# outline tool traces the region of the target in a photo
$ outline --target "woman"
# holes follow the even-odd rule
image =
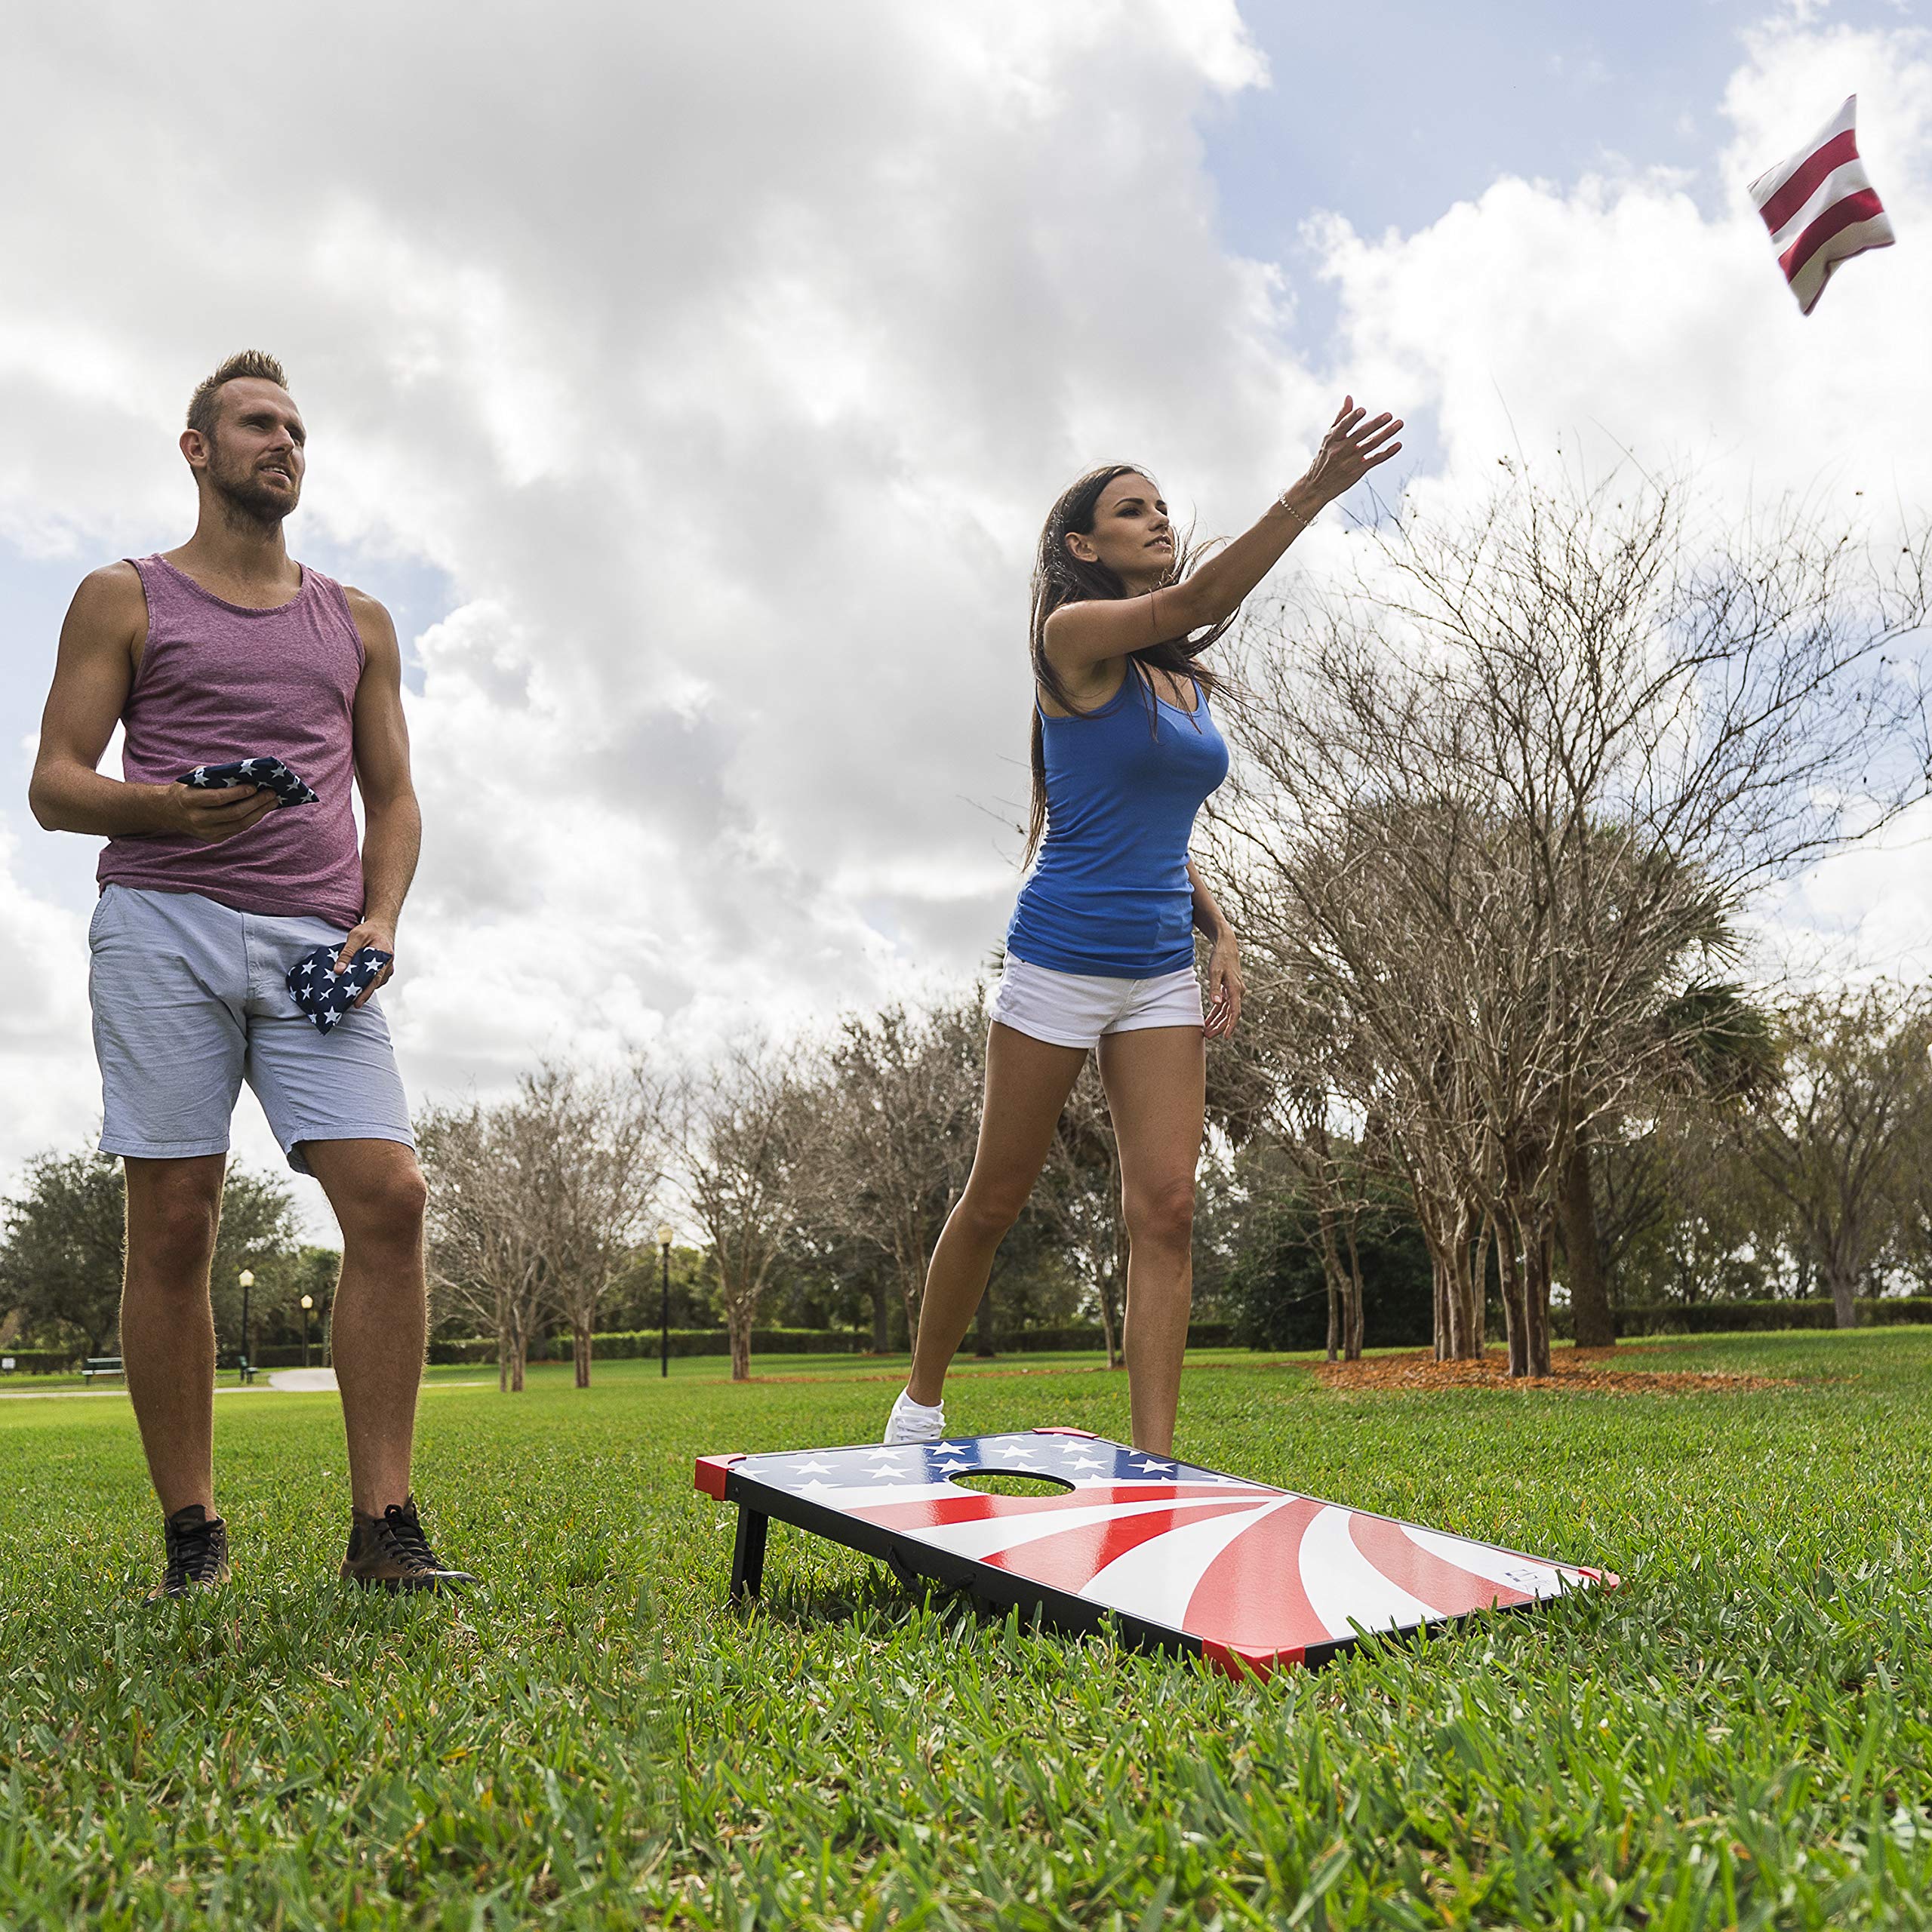
[[[1308,471],[1247,532],[1190,572],[1158,489],[1142,471],[1121,466],[1094,470],[1063,493],[1043,528],[1033,583],[1031,645],[1036,691],[1029,857],[1040,860],[1018,896],[989,1034],[983,1120],[973,1171],[937,1244],[928,1272],[910,1381],[893,1407],[884,1440],[889,1445],[942,1439],[943,1378],[983,1294],[996,1248],[1026,1204],[1087,1053],[1095,1050],[1119,1152],[1129,1248],[1124,1341],[1134,1446],[1160,1457],[1171,1448],[1190,1301],[1193,1188],[1204,1121],[1204,1038],[1226,1036],[1238,1018],[1241,989],[1237,942],[1187,854],[1197,809],[1226,776],[1228,755],[1207,703],[1218,681],[1195,662],[1319,509],[1399,451],[1400,420],[1367,415],[1346,398]],[[1194,969],[1194,929],[1211,946],[1206,1015]]]

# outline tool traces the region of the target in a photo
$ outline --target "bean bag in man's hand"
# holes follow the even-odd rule
[[[359,949],[345,971],[338,976],[333,969],[338,949],[321,945],[304,955],[288,974],[286,984],[297,1007],[311,1018],[324,1035],[337,1026],[392,961],[393,955],[371,946]]]
[[[277,796],[279,808],[318,802],[320,796],[278,757],[263,755],[222,764],[198,766],[177,781],[195,789],[220,789],[246,783],[271,791]]]

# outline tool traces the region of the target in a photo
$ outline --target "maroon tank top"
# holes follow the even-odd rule
[[[364,881],[352,801],[353,703],[365,657],[341,586],[304,566],[301,589],[290,603],[269,610],[247,609],[216,597],[158,555],[132,560],[146,593],[147,641],[124,712],[123,777],[131,783],[171,783],[196,766],[270,753],[281,758],[320,795],[318,804],[272,811],[253,828],[217,844],[164,835],[118,837],[108,841],[97,872],[100,884],[199,894],[244,912],[318,917],[343,928],[353,928],[362,914]]]

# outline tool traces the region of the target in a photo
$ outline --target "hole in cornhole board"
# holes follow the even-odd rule
[[[962,1474],[955,1477],[955,1485],[991,1494],[1024,1496],[1057,1495],[1069,1492],[1075,1487],[1072,1482],[1054,1477],[1001,1471]]]

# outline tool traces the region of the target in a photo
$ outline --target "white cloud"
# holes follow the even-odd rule
[[[1932,303],[1932,257],[1910,242],[1932,217],[1932,38],[1920,32],[1810,31],[1786,23],[1756,31],[1722,103],[1734,137],[1712,160],[1719,213],[1707,214],[1683,176],[1663,172],[1561,185],[1506,177],[1415,235],[1367,239],[1334,215],[1315,224],[1315,235],[1343,303],[1337,358],[1375,391],[1426,404],[1438,420],[1448,483],[1462,488],[1516,445],[1540,452],[1556,442],[1613,459],[1620,446],[1649,463],[1692,460],[1716,488],[1859,488],[1932,501],[1932,368],[1922,352],[1924,318]],[[1784,288],[1746,184],[1820,125],[1846,94],[1860,94],[1860,148],[1906,245],[1850,264],[1807,318]]]
[[[1561,185],[1506,178],[1417,234],[1367,239],[1332,216],[1314,230],[1343,310],[1334,360],[1365,388],[1429,407],[1441,445],[1440,466],[1411,489],[1421,505],[1445,504],[1485,486],[1500,454],[1564,449],[1595,472],[1625,459],[1691,481],[1720,507],[1791,492],[1881,541],[1894,516],[1932,509],[1932,367],[1924,352],[1925,316],[1932,311],[1932,260],[1918,238],[1932,230],[1932,35],[1915,29],[1858,32],[1820,24],[1802,8],[1755,31],[1721,103],[1732,137],[1711,161],[1718,192],[1668,172]],[[1767,898],[1755,924],[1771,958],[1798,974],[1879,970],[1923,976],[1932,966],[1932,818],[1922,809]],[[1844,266],[1808,318],[1786,291],[1746,184],[1817,128],[1852,92],[1859,94],[1860,149],[1902,238],[1899,246]]]

